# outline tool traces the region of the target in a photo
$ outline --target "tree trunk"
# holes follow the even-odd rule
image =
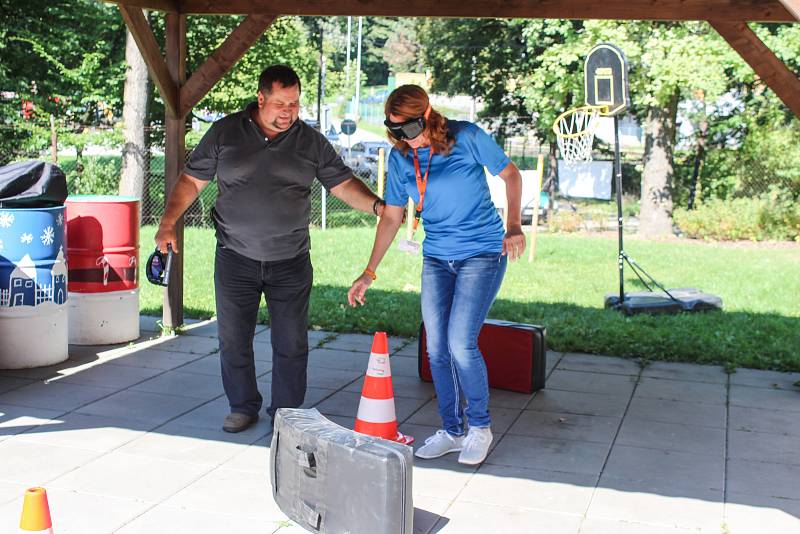
[[[691,178],[689,195],[687,208],[690,210],[694,209],[696,199],[698,191],[700,172],[703,164],[706,151],[706,146],[708,130],[708,120],[703,112],[696,135],[696,150],[692,178]]]
[[[676,92],[665,107],[649,107],[645,121],[645,141],[644,164],[642,178],[639,234],[649,237],[664,236],[672,233],[672,185],[674,173],[673,164],[673,151],[675,140],[675,126],[677,111],[678,95]]]
[[[146,179],[149,162],[146,131],[151,88],[146,65],[130,33],[126,31],[126,57],[127,69],[124,90],[123,122],[124,126],[124,143],[122,151],[122,167],[119,194],[144,199]]]

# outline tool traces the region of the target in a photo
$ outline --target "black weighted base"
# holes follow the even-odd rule
[[[722,301],[720,297],[706,293],[694,288],[668,289],[669,295],[662,292],[652,292],[648,291],[629,293],[625,293],[624,301],[620,302],[619,295],[610,294],[605,297],[605,308],[616,309],[627,315],[633,315],[643,313],[655,314],[664,313],[692,312],[718,310],[722,310]]]

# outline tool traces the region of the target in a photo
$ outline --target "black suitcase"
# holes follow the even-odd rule
[[[483,325],[479,334],[478,345],[486,363],[489,387],[523,393],[532,393],[545,387],[546,353],[546,331],[545,327],[497,320],[486,320]],[[427,351],[424,324],[420,328],[418,351],[418,374],[422,380],[432,381],[429,360]]]
[[[411,534],[413,530],[412,478],[413,452],[411,447],[348,430],[328,420],[315,409],[282,409],[277,411],[270,453],[270,467],[273,498],[283,512],[291,519],[310,532],[333,534]]]

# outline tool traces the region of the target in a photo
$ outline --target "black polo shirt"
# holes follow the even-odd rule
[[[311,185],[315,177],[329,190],[352,176],[352,172],[322,134],[300,119],[270,142],[251,117],[255,102],[248,105],[246,109],[214,122],[192,153],[183,172],[202,181],[217,178],[218,196],[212,211],[218,242],[247,257],[261,261],[272,261],[292,258],[309,250],[310,199]]]

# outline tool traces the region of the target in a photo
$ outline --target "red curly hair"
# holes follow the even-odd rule
[[[389,96],[385,104],[385,113],[387,120],[390,115],[395,115],[407,120],[423,116],[430,105],[429,96],[423,88],[416,85],[407,84],[396,88]],[[432,108],[426,120],[426,126],[423,133],[428,137],[432,146],[437,154],[448,155],[455,141],[454,137],[447,127],[447,119],[441,114]],[[387,136],[396,149],[400,150],[405,157],[410,148],[406,142],[396,139],[387,129]]]

